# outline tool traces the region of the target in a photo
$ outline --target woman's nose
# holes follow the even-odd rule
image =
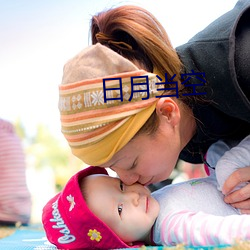
[[[127,185],[131,185],[137,182],[138,181],[140,176],[137,174],[133,173],[129,173],[129,171],[116,168],[112,168],[118,175],[119,177],[122,181],[124,183]]]

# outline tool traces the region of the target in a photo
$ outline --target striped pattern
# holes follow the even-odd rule
[[[250,215],[240,215],[218,216],[213,215],[200,212],[182,211],[173,211],[168,214],[162,224],[162,229],[160,233],[161,237],[161,243],[164,245],[169,245],[184,244],[194,246],[214,246],[226,244],[234,244],[238,240],[250,240]]]
[[[0,119],[0,186],[0,221],[13,222],[17,222],[28,223],[30,218],[31,206],[31,200],[29,192],[27,188],[26,182],[25,167],[25,159],[24,154],[20,140],[15,133],[12,124],[6,121]]]
[[[122,89],[119,89],[119,80],[112,80],[105,83],[107,98],[107,103],[104,102],[103,78],[99,78],[61,85],[59,87],[60,98],[59,99],[59,108],[61,115],[62,132],[69,143],[70,147],[80,147],[98,142],[111,133],[119,128],[132,116],[152,105],[156,102],[155,96],[161,95],[162,91],[158,91],[158,89],[163,88],[163,84],[157,84],[159,81],[155,74],[140,70],[117,74],[108,76],[107,78],[119,78],[122,82]],[[131,77],[143,77],[141,78],[136,78],[131,84]],[[122,105],[121,103],[120,94],[122,90],[123,98]],[[147,97],[146,89],[150,93]],[[116,100],[108,100],[111,98],[116,98]],[[131,94],[132,92],[132,99],[129,101]],[[111,88],[116,88],[113,90],[108,90]],[[141,98],[149,98],[144,100]],[[138,92],[133,92],[135,90]]]

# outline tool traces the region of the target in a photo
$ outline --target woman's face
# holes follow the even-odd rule
[[[144,185],[148,185],[152,183],[156,183],[167,179],[170,175],[176,164],[181,148],[181,143],[179,134],[175,126],[172,126],[165,122],[160,122],[160,125],[155,135],[151,135],[142,134],[137,136],[133,139],[124,147],[114,155],[112,159],[106,163],[101,165],[101,167],[109,168],[115,171],[124,183],[128,185],[138,182]]]

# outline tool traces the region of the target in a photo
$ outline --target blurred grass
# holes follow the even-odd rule
[[[0,226],[0,239],[4,238],[11,235],[15,232],[17,228],[15,227],[4,226]]]
[[[185,247],[182,245],[178,245],[175,247],[148,247],[144,246],[139,249],[142,250],[148,250],[159,249],[159,248],[162,250],[186,250],[203,249],[224,250],[250,250],[250,241],[237,241],[234,246],[219,248],[201,248],[203,247],[197,248],[198,247],[192,248]],[[20,227],[11,226],[0,226],[0,239],[4,238],[13,234],[16,230],[20,229]],[[42,230],[42,226],[37,226],[33,228],[37,230]]]

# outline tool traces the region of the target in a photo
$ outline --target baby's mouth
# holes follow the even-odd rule
[[[148,212],[149,202],[149,200],[147,196],[146,197],[146,210],[145,208],[146,214]]]

